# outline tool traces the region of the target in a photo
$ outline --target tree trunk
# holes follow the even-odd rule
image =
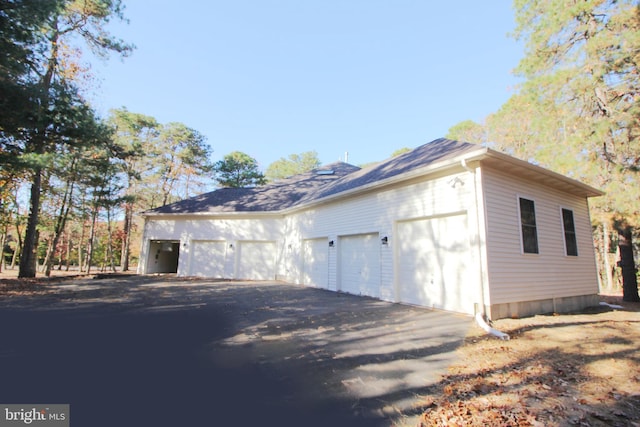
[[[623,288],[623,301],[634,302],[640,302],[640,296],[638,293],[638,288],[635,263],[634,258],[632,240],[632,227],[625,223],[619,223],[616,228],[619,234],[619,243],[620,258],[617,264],[622,268]]]
[[[132,203],[125,203],[125,215],[123,229],[123,237],[121,257],[121,271],[129,271],[130,245],[132,225],[133,209]]]
[[[70,263],[71,257],[72,247],[71,234],[70,232],[67,238],[66,253],[66,260],[65,271],[69,271],[70,267]]]
[[[30,208],[25,237],[21,254],[18,278],[28,278],[36,276],[37,258],[37,226],[39,221],[40,207],[40,201],[42,185],[42,178],[43,172],[41,167],[36,167],[33,173],[33,177],[31,185]],[[43,95],[40,100],[40,106],[38,114],[37,134],[31,144],[31,149],[34,154],[43,154],[45,150],[46,132],[47,127],[50,125],[46,111],[49,107],[50,100],[49,93],[57,65],[58,57],[58,44],[59,34],[57,31],[57,16],[54,26],[55,30],[50,39],[51,47],[51,52],[46,71],[41,81],[41,92]]]
[[[7,231],[7,227],[4,228],[6,229],[2,232],[0,240],[0,272],[2,272],[4,268],[5,262],[5,258],[4,249],[6,241]]]
[[[111,217],[111,208],[109,205],[107,208],[107,247],[105,252],[106,262],[107,259],[112,272],[116,272],[115,262],[113,250],[112,230]]]
[[[22,235],[19,224],[17,221],[16,223],[17,242],[12,258],[11,265],[11,269],[14,270],[22,247]],[[18,218],[18,214],[16,217]]]
[[[23,249],[21,253],[18,278],[32,278],[36,276],[37,252],[37,228],[39,216],[42,179],[42,172],[39,168],[34,171],[34,173],[31,185],[30,204],[30,210],[27,223],[27,227],[23,244]]]
[[[603,258],[605,274],[606,282],[606,289],[610,292],[613,288],[613,273],[611,264],[609,259],[610,247],[610,240],[608,220],[605,219],[603,222]]]
[[[43,263],[41,267],[40,272],[45,272],[47,264],[50,262],[54,252],[55,252],[53,248],[53,236],[49,236],[49,238],[44,240],[47,242],[47,248],[45,253],[45,257],[43,261]]]
[[[88,240],[87,263],[86,273],[88,274],[90,273],[91,265],[93,261],[94,249],[94,243],[96,231],[96,227],[98,208],[97,206],[94,206],[91,216],[91,224],[89,236]]]
[[[67,180],[67,185],[60,208],[59,214],[57,218],[52,239],[52,244],[51,248],[47,253],[45,260],[45,273],[46,277],[50,277],[52,264],[55,251],[66,224],[69,213],[74,186],[73,182],[69,183]]]
[[[83,251],[86,231],[85,230],[85,221],[83,217],[82,221],[81,234],[78,246],[77,245],[78,255],[78,267],[80,272],[84,271],[84,262]]]

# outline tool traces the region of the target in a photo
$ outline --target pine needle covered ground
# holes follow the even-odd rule
[[[418,426],[424,426],[640,426],[640,304],[623,303],[620,297],[611,296],[604,298],[608,303],[624,305],[624,309],[614,310],[604,307],[580,314],[538,316],[521,319],[504,319],[495,322],[493,326],[511,336],[510,341],[503,341],[486,335],[479,327],[472,330],[460,350],[461,360],[420,402],[426,406]]]

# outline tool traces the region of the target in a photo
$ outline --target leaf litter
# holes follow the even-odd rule
[[[472,328],[460,350],[460,363],[450,367],[449,372],[419,400],[423,409],[417,427],[445,426],[640,426],[640,304],[623,302],[620,297],[606,297],[608,303],[623,305],[623,310],[602,306],[578,314],[544,315],[518,319],[502,319],[493,323],[493,327],[510,335],[512,340],[503,341],[487,335],[478,327]]]

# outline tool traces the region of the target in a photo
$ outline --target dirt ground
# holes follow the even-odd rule
[[[459,350],[461,359],[427,396],[420,397],[426,409],[421,418],[419,427],[480,425],[489,426],[640,426],[640,304],[623,302],[620,295],[602,296],[602,301],[625,307],[621,309],[601,307],[574,314],[544,315],[520,319],[505,319],[494,322],[493,327],[510,335],[510,340],[505,341],[489,336],[479,327],[474,327]]]
[[[624,308],[596,307],[576,314],[544,315],[520,319],[502,319],[491,324],[495,328],[510,335],[510,340],[506,341],[488,335],[479,327],[473,326],[459,350],[460,362],[449,368],[449,372],[425,394],[418,397],[415,410],[423,412],[416,427],[442,426],[640,426],[640,304],[623,302],[620,295],[602,296],[603,301]],[[24,281],[2,280],[13,276],[10,271],[0,274],[0,295],[43,295],[52,289],[41,285],[45,278]]]

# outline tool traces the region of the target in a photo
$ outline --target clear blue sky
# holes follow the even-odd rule
[[[207,1],[125,0],[128,25],[116,24],[110,26],[112,33],[138,46],[131,57],[92,63],[100,85],[92,101],[102,116],[111,108],[126,107],[129,111],[151,115],[163,123],[179,121],[205,134],[217,160],[236,149],[255,157],[264,170],[271,162],[294,153],[316,150],[323,164],[336,161],[349,151],[349,163],[358,164],[383,160],[400,147],[412,148],[445,135],[450,127],[466,119],[479,121],[497,110],[509,98],[517,81],[512,73],[522,55],[522,46],[507,36],[515,25],[510,1],[360,0],[216,0]]]

